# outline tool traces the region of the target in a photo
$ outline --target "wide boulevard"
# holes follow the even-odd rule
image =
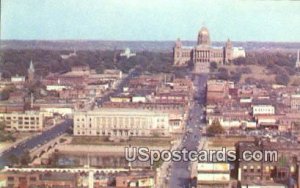
[[[195,92],[194,99],[192,103],[189,115],[189,118],[186,124],[186,130],[184,135],[181,141],[180,149],[186,148],[186,150],[191,151],[197,151],[198,146],[201,135],[200,129],[204,124],[205,114],[203,111],[203,107],[206,101],[206,88],[207,74],[201,74],[199,75],[194,75],[194,80]],[[174,188],[187,188],[191,187],[192,183],[191,178],[191,162],[179,161],[181,162],[172,162],[170,172],[167,176],[169,181],[169,187]]]

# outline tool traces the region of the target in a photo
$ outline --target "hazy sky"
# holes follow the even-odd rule
[[[1,39],[8,39],[89,39],[112,40],[174,40],[179,37],[183,40],[196,40],[197,34],[203,23],[209,30],[213,41],[225,40],[230,37],[233,41],[291,41],[300,42],[300,1],[286,1],[224,0],[1,0]]]

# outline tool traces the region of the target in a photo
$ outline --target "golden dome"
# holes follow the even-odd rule
[[[202,27],[200,31],[199,32],[199,36],[200,34],[205,35],[209,35],[208,29],[206,27]]]
[[[198,34],[198,45],[206,45],[210,46],[210,38],[208,29],[206,27],[202,27]]]

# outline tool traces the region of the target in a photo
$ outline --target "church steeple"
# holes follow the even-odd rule
[[[31,59],[29,70],[33,71],[34,73],[35,69],[34,71],[34,66],[32,61]]]
[[[31,59],[30,65],[28,69],[28,81],[31,82],[34,80],[34,76],[35,70],[32,60]]]

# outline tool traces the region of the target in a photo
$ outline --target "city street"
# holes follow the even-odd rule
[[[137,66],[135,68],[131,69],[126,77],[121,80],[117,87],[117,88],[110,92],[100,98],[96,99],[97,103],[98,106],[102,106],[104,102],[110,101],[109,100],[111,95],[112,96],[118,94],[122,92],[123,92],[123,87],[127,85],[131,79],[140,75],[140,73],[138,69],[141,67]]]
[[[201,126],[203,126],[203,120],[205,119],[205,115],[203,112],[203,106],[205,103],[206,98],[205,97],[205,87],[208,76],[203,74],[199,75],[195,75],[194,80],[194,84],[196,91],[194,99],[195,99],[192,105],[186,127],[186,130],[182,140],[182,143],[180,149],[186,148],[189,151],[193,150],[196,151],[198,146],[201,134],[199,128]],[[181,162],[172,162],[170,172],[168,175],[169,177],[169,182],[168,187],[175,188],[185,188],[191,187],[191,171],[190,162],[179,161]]]

